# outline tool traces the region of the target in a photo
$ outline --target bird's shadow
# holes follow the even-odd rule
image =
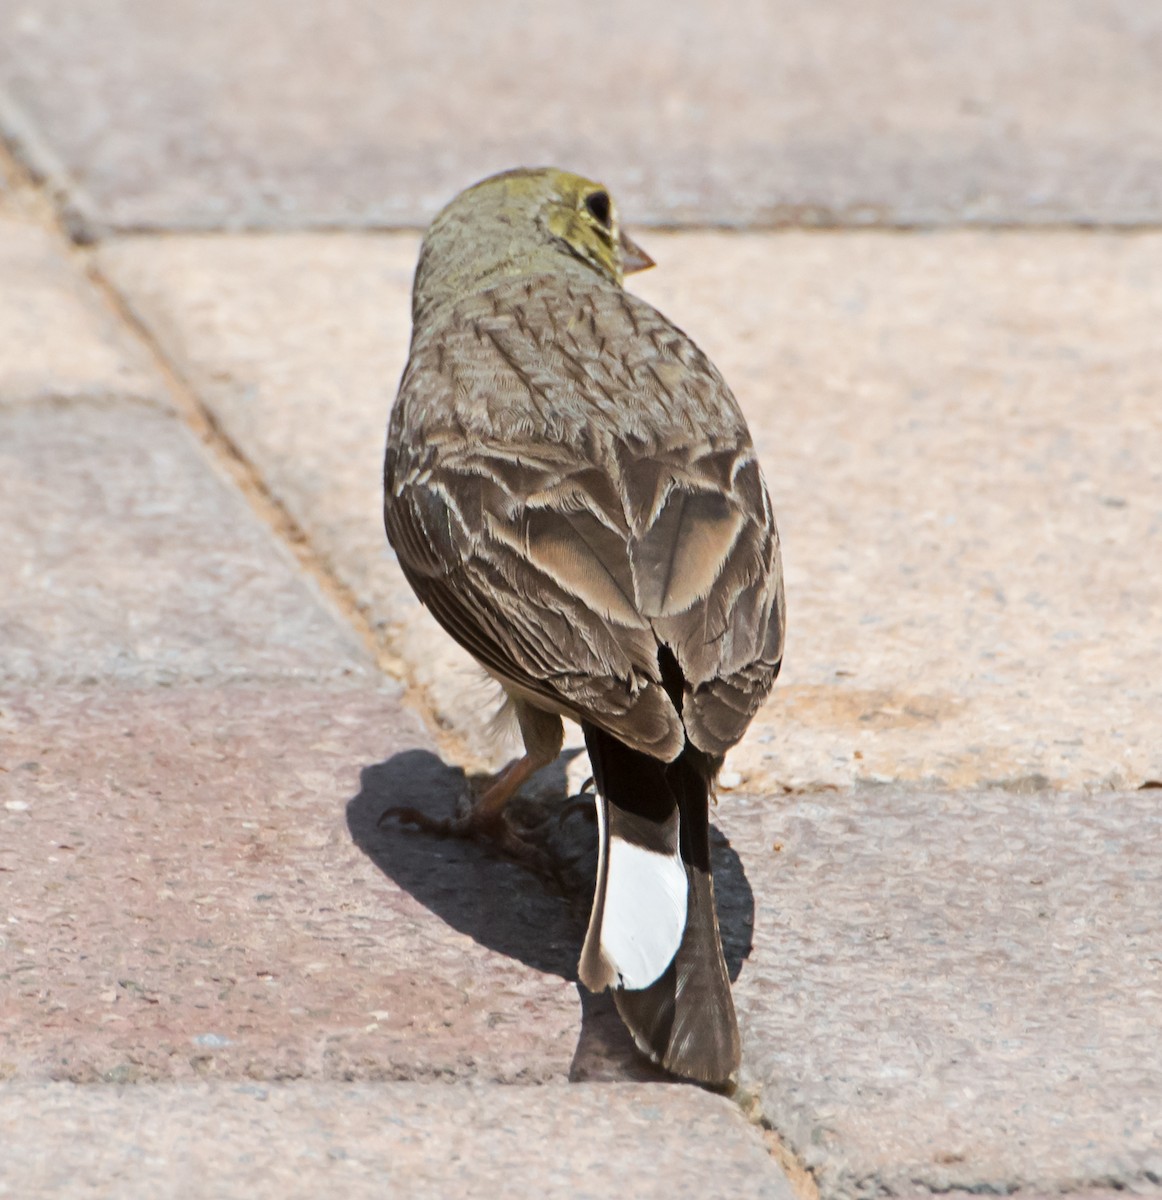
[[[484,946],[535,969],[574,982],[596,876],[597,840],[591,805],[567,802],[566,765],[576,751],[567,752],[534,778],[522,797],[513,801],[514,815],[550,857],[556,869],[556,886],[478,843],[430,835],[380,818],[391,806],[409,806],[433,817],[449,816],[466,786],[465,775],[429,751],[412,748],[361,770],[360,791],[347,804],[347,823],[354,842],[385,875],[450,926]],[[582,1023],[570,1073],[571,1079],[669,1079],[637,1053],[608,995],[593,995],[578,984],[582,1002]],[[754,899],[740,859],[723,835],[711,826],[712,865],[725,956],[731,980],[736,979],[752,947]]]

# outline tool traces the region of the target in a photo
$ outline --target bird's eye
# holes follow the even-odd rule
[[[604,228],[610,228],[612,212],[610,197],[605,191],[596,191],[587,196],[584,203],[587,210]]]

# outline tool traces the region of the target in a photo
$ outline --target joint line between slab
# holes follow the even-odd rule
[[[178,400],[178,412],[201,442],[208,447],[263,520],[291,550],[299,564],[312,577],[355,629],[382,670],[393,677],[398,676],[398,664],[384,649],[350,589],[334,577],[316,553],[304,531],[270,490],[255,467],[225,432],[216,418],[166,355],[148,328],[121,294],[91,260],[87,264],[88,276],[99,290],[119,321],[146,349],[169,392]]]
[[[313,579],[326,598],[356,632],[380,670],[403,685],[402,701],[421,718],[437,745],[448,757],[467,763],[473,756],[463,737],[438,719],[436,706],[405,660],[393,649],[390,639],[377,633],[353,591],[338,579],[314,548],[303,529],[266,485],[259,471],[232,440],[126,298],[100,270],[88,245],[97,240],[83,219],[80,224],[54,160],[45,162],[38,143],[28,144],[19,115],[0,92],[0,164],[9,174],[20,208],[34,208],[37,219],[54,231],[72,252],[74,260],[103,299],[114,319],[142,348],[175,403],[172,411],[198,438],[261,519],[290,550],[300,568]]]
[[[1048,235],[1083,233],[1131,236],[1162,233],[1162,219],[1106,220],[1083,218],[1038,220],[957,218],[924,220],[888,217],[872,222],[833,220],[728,220],[702,216],[690,220],[642,219],[632,222],[635,228],[653,233],[688,234],[708,232],[740,235],[810,233],[822,235],[881,234],[887,235],[973,233]],[[211,237],[216,236],[278,237],[291,235],[346,236],[423,235],[428,223],[416,219],[393,222],[367,220],[306,219],[288,224],[237,222],[211,224],[194,221],[157,224],[146,221],[131,221],[108,226],[85,214],[85,205],[64,194],[61,205],[65,222],[77,244],[95,244],[113,238]]]
[[[403,685],[403,700],[419,715],[442,750],[462,762],[472,757],[461,735],[447,728],[436,716],[437,711],[425,687],[416,680],[405,659],[394,651],[389,639],[377,633],[354,592],[336,576],[314,548],[307,534],[267,485],[260,472],[224,430],[218,420],[171,359],[124,295],[102,274],[93,256],[73,241],[74,250],[83,260],[88,275],[122,326],[142,344],[171,394],[176,398],[179,415],[214,456],[260,517],[291,551],[301,569],[312,578],[346,621],[354,628],[380,670]]]
[[[225,464],[230,475],[265,520],[292,549],[300,563],[320,584],[359,631],[378,660],[381,656],[378,642],[350,590],[334,578],[317,556],[300,526],[271,492],[254,466],[224,431],[214,415],[203,403],[190,383],[181,375],[133,309],[91,260],[87,274],[101,292],[119,320],[145,346],[168,389],[179,401],[179,412],[202,442],[212,448],[217,458]],[[386,672],[392,673],[389,663],[381,663]]]
[[[62,210],[63,193],[54,169],[42,163],[24,161],[22,132],[5,97],[0,92],[0,165],[9,174],[18,209],[28,209],[71,250],[74,263],[96,290],[126,334],[141,346],[175,405],[168,411],[186,424],[242,493],[259,517],[291,551],[300,568],[308,574],[362,640],[369,654],[384,673],[412,687],[400,662],[381,642],[350,589],[336,579],[315,551],[302,529],[268,488],[260,474],[228,436],[128,302],[100,270]],[[156,407],[155,401],[134,395],[118,397]]]
[[[815,1175],[800,1159],[767,1120],[762,1111],[761,1096],[737,1090],[730,1098],[742,1115],[759,1132],[768,1154],[785,1177],[798,1200],[821,1200],[821,1194]]]

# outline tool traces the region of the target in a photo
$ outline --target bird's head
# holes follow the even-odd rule
[[[544,189],[544,201],[540,216],[544,226],[563,248],[620,285],[625,275],[651,267],[655,262],[620,229],[616,207],[607,189],[599,184],[572,173],[552,169],[534,174],[529,182]]]
[[[605,186],[573,173],[553,168],[520,168],[492,176],[459,193],[436,217],[426,233],[417,270],[413,308],[416,314],[437,304],[482,289],[504,277],[575,270],[578,263],[620,287],[625,275],[653,266],[655,262],[620,229],[616,206]]]

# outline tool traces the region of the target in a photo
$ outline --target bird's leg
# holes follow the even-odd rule
[[[506,818],[506,808],[510,799],[531,776],[556,758],[563,744],[563,724],[560,717],[536,708],[519,698],[514,701],[526,753],[511,762],[494,777],[480,796],[472,799],[467,812],[453,817],[435,818],[411,806],[396,806],[385,811],[378,822],[382,826],[389,818],[439,836],[451,836],[491,842],[513,857],[540,872],[553,874],[552,866],[545,854],[514,829]]]
[[[493,828],[501,823],[508,802],[529,778],[554,758],[556,754],[544,759],[526,751],[523,756],[510,762],[492,778],[485,790],[472,804],[470,810],[464,817],[484,830]]]

